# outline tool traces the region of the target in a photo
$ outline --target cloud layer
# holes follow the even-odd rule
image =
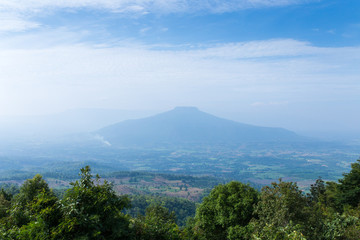
[[[226,0],[222,1],[214,0],[194,1],[188,0],[79,0],[75,1],[69,0],[60,0],[56,1],[48,0],[0,0],[0,10],[15,11],[23,12],[38,11],[42,9],[65,8],[90,8],[114,10],[119,12],[126,11],[133,11],[160,12],[164,13],[198,11],[223,12],[230,12],[248,8],[281,6],[311,2],[311,0]]]
[[[308,43],[289,39],[267,40],[205,46],[200,49],[186,48],[174,50],[161,49],[139,44],[130,43],[117,46],[97,46],[86,44],[60,44],[39,48],[29,48],[9,47],[0,50],[0,110],[2,114],[23,114],[55,112],[67,109],[89,107],[131,109],[168,109],[178,105],[195,105],[205,110],[220,111],[225,109],[240,109],[255,117],[260,108],[263,114],[273,111],[271,116],[284,116],[282,126],[296,124],[287,121],[292,118],[306,119],[311,115],[319,120],[323,116],[328,118],[329,114],[346,111],[342,116],[334,116],[329,126],[341,118],[350,118],[343,124],[349,124],[359,103],[360,47],[336,48],[322,48],[313,46]],[[261,119],[252,119],[244,117],[245,121],[261,124]]]
[[[42,24],[35,21],[40,17],[60,11],[76,11],[86,9],[92,9],[98,11],[102,11],[128,15],[160,14],[181,13],[194,13],[198,12],[215,13],[234,12],[245,9],[254,8],[274,7],[291,5],[296,4],[301,4],[319,0],[229,0],[225,1],[213,0],[196,1],[186,0],[79,0],[75,1],[71,0],[59,0],[55,1],[51,0],[0,0],[0,32],[12,32],[23,31],[35,28]]]

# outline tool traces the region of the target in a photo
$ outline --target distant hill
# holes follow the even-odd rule
[[[177,107],[173,110],[149,117],[140,119],[123,121],[98,130],[94,133],[112,145],[127,146],[158,146],[181,145],[189,145],[194,144],[203,145],[226,144],[235,144],[251,142],[272,142],[299,141],[304,139],[293,132],[280,128],[261,127],[241,123],[221,118],[215,116],[201,111],[194,107]]]

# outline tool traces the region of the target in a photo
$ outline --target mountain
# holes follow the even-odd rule
[[[250,142],[270,142],[299,141],[303,138],[292,132],[282,128],[260,127],[241,123],[221,118],[215,116],[201,111],[194,107],[176,107],[176,109],[153,116],[145,118],[120,122],[101,129],[95,132],[96,136],[113,145],[120,146],[151,146],[190,145],[194,144],[203,145],[226,144],[238,144]]]

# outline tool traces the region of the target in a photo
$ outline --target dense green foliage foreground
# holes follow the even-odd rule
[[[360,160],[356,163],[352,164],[352,169],[337,183],[318,180],[311,186],[310,193],[306,194],[299,190],[296,183],[279,181],[263,188],[260,193],[250,186],[235,181],[215,187],[197,208],[195,217],[189,219],[186,225],[180,228],[176,223],[174,213],[170,211],[161,204],[151,204],[146,210],[145,214],[133,217],[124,213],[131,203],[127,196],[118,196],[113,189],[111,184],[97,177],[93,179],[88,166],[81,170],[81,179],[73,183],[71,187],[60,200],[38,174],[33,179],[27,180],[21,187],[19,193],[13,195],[7,190],[0,190],[0,239],[130,239],[212,239],[216,240],[229,239],[317,239],[360,239]]]

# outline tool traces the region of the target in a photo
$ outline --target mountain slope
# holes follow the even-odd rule
[[[290,141],[299,141],[301,138],[293,132],[280,128],[261,127],[239,123],[234,121],[223,119],[201,111],[194,107],[178,107],[172,110],[150,117],[141,119],[124,121],[101,129],[95,133],[112,144],[125,146],[132,145],[174,145],[203,144],[207,145],[218,144],[232,144],[248,142]]]

